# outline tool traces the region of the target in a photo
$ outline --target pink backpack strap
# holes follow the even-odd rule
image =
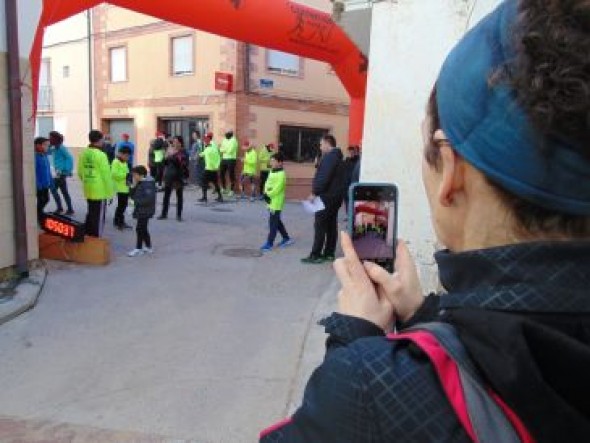
[[[436,372],[442,387],[461,424],[473,442],[480,443],[494,442],[511,443],[534,443],[534,440],[518,416],[494,393],[486,385],[473,364],[465,348],[459,339],[454,326],[445,323],[437,322],[418,325],[400,334],[390,334],[387,338],[393,341],[410,341],[420,348],[429,358]]]

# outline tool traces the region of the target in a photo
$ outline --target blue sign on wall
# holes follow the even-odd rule
[[[261,79],[259,80],[260,86],[260,88],[267,89],[273,89],[274,87],[274,81],[270,79]]]

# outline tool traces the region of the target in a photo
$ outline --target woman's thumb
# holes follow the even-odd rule
[[[365,262],[364,265],[366,271],[371,280],[375,283],[380,285],[384,285],[387,283],[387,279],[392,276],[385,269],[378,265],[372,262]]]

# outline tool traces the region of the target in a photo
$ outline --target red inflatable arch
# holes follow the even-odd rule
[[[175,0],[171,1],[153,0],[112,0],[108,3],[182,25],[230,38],[278,50],[329,63],[333,68],[351,97],[349,143],[360,144],[362,135],[367,74],[367,59],[339,26],[334,23],[329,14],[286,0]],[[37,84],[41,54],[43,34],[45,27],[100,4],[102,0],[44,0],[42,14],[30,57],[34,75],[33,82]]]

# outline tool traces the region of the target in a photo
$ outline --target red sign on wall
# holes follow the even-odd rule
[[[215,74],[215,89],[218,90],[228,92],[233,92],[233,75],[228,73],[217,72]]]

